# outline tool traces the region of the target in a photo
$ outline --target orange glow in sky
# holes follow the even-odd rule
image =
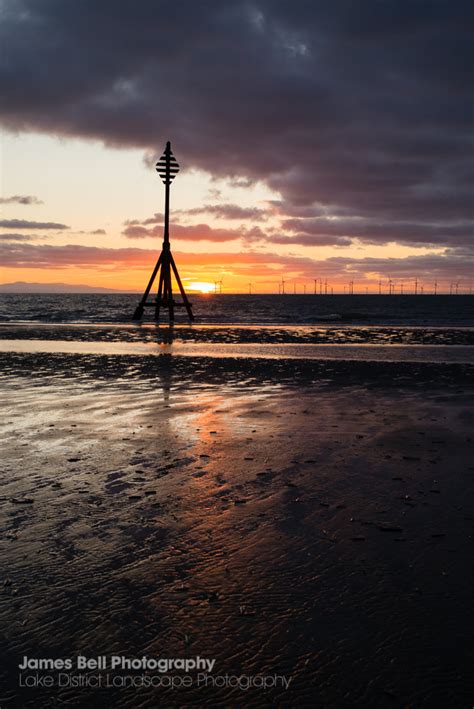
[[[0,244],[4,251],[0,268],[0,283],[24,282],[49,284],[62,283],[123,290],[142,291],[158,258],[162,242],[162,217],[154,212],[163,208],[163,188],[153,169],[145,165],[140,149],[116,150],[80,140],[57,139],[37,134],[3,136],[3,184],[0,195],[34,195],[30,203],[6,199],[0,206]],[[354,292],[388,292],[388,278],[396,292],[413,290],[414,277],[431,267],[419,262],[421,257],[440,257],[442,266],[443,246],[384,243],[366,243],[355,241],[348,245],[298,243],[290,226],[270,207],[282,197],[264,185],[237,186],[224,179],[219,181],[204,173],[185,169],[186,155],[177,154],[183,165],[172,191],[170,235],[174,257],[185,288],[199,293],[274,293],[283,292],[300,294],[325,291],[348,292],[350,282],[355,281]],[[256,208],[264,214],[264,218],[209,213],[201,214],[200,209],[207,204],[214,211],[220,205],[230,205],[235,209]],[[440,290],[449,291],[450,280],[436,271],[424,279],[426,291],[433,290],[436,278]],[[31,161],[39,163],[48,154],[48,172],[30,170]],[[403,266],[403,260],[417,257],[412,270]]]

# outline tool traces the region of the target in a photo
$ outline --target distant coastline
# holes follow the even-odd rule
[[[119,294],[138,293],[138,290],[123,290],[93,286],[81,284],[77,285],[59,282],[55,283],[39,283],[18,281],[12,283],[0,284],[0,293],[30,294],[33,293],[44,294],[67,293],[86,294],[84,293],[113,294],[115,293]]]

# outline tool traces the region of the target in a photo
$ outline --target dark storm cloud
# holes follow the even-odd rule
[[[365,219],[373,228],[366,236],[374,243],[390,242],[451,244],[465,238],[456,225],[472,220],[472,44],[469,32],[474,13],[474,4],[468,0],[352,1],[319,2],[280,0],[241,1],[211,0],[157,3],[153,0],[100,0],[3,0],[0,39],[3,51],[0,68],[1,122],[14,130],[35,130],[101,139],[112,145],[141,146],[152,160],[170,137],[181,167],[197,167],[244,185],[260,179],[280,192],[289,217],[338,214]],[[341,239],[355,234],[351,230],[334,234]]]
[[[44,203],[35,196],[27,195],[15,195],[8,197],[0,197],[0,205],[10,204],[31,205],[40,205]]]
[[[25,229],[57,229],[61,230],[70,228],[68,226],[60,223],[50,222],[40,222],[17,219],[5,219],[0,221],[0,228]]]

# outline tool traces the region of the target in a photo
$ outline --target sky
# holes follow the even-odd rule
[[[387,290],[389,282],[409,293],[416,277],[427,291],[448,291],[454,282],[462,293],[471,289],[473,237],[473,47],[470,34],[474,5],[464,0],[363,0],[307,0],[246,2],[225,0],[162,2],[155,0],[0,0],[0,160],[0,282],[65,283],[134,290],[144,288],[162,245],[164,188],[153,166],[169,139],[181,169],[171,188],[171,246],[186,288],[209,289],[219,280],[226,292],[277,292],[284,278],[287,290],[311,291],[317,278],[342,293],[353,280],[355,292]]]

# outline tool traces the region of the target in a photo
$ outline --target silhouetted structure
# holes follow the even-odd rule
[[[168,309],[170,322],[174,322],[174,307],[185,307],[190,320],[194,319],[191,305],[187,298],[170,249],[169,232],[169,207],[170,185],[179,170],[179,166],[171,150],[170,142],[168,141],[164,152],[156,165],[156,169],[165,186],[164,238],[161,253],[153,271],[146,289],[140,302],[135,311],[133,319],[138,321],[142,318],[145,307],[155,307],[155,320],[159,321],[160,307]],[[172,272],[173,272],[183,300],[182,304],[174,301],[172,287]],[[148,296],[159,271],[160,272],[158,290],[156,300],[152,302],[147,302]]]

